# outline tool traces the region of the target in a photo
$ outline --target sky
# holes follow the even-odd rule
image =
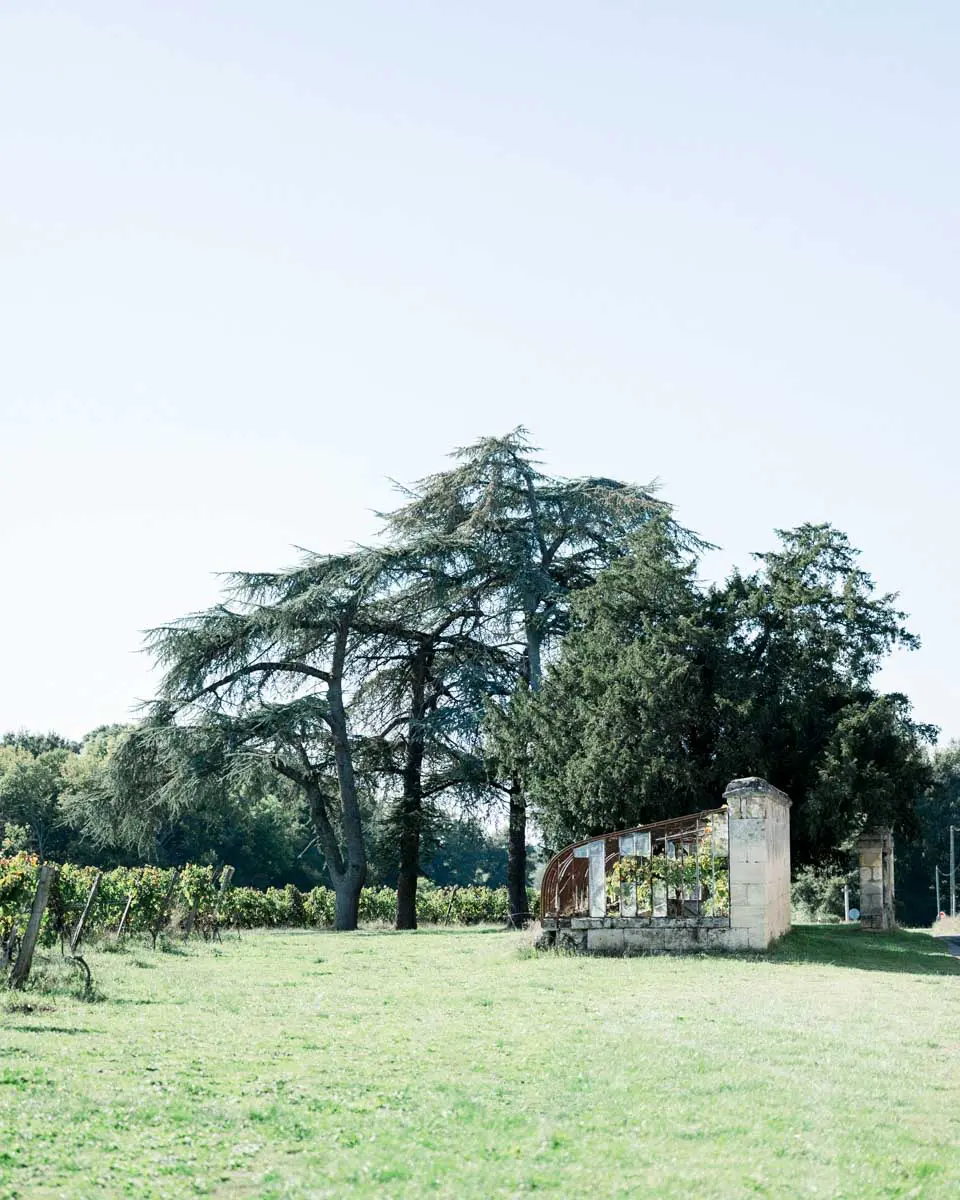
[[[155,686],[141,631],[216,601],[219,571],[288,566],[300,546],[327,552],[373,537],[392,485],[441,469],[453,447],[526,425],[550,472],[659,481],[681,520],[721,547],[702,563],[709,580],[775,544],[774,529],[827,520],[847,532],[882,591],[897,591],[923,646],[886,666],[879,684],[910,695],[918,718],[960,737],[958,382],[960,7],[951,2],[547,2],[154,0],[2,0],[0,25],[0,729],[55,729],[74,738],[102,723],[127,720]]]

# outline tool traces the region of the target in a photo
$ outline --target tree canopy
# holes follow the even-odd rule
[[[866,824],[891,824],[903,835],[913,834],[913,803],[929,780],[924,745],[935,732],[914,722],[905,696],[878,694],[871,681],[885,654],[896,645],[915,646],[892,595],[879,595],[844,534],[824,524],[780,532],[780,548],[758,556],[759,569],[710,588],[697,585],[695,560],[681,551],[662,526],[654,522],[633,539],[631,555],[616,562],[573,601],[574,624],[554,665],[547,670],[540,695],[516,706],[500,736],[525,762],[524,778],[532,802],[553,844],[714,804],[728,781],[735,776],[762,775],[794,798],[791,825],[795,862],[824,862]]]

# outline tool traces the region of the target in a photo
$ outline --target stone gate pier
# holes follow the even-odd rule
[[[859,859],[860,893],[860,923],[867,928],[888,929],[895,926],[894,905],[895,900],[893,840],[892,829],[880,827],[862,833],[857,844]]]

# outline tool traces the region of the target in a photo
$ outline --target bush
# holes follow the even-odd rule
[[[791,889],[792,905],[798,922],[833,923],[844,920],[844,884],[850,887],[851,897],[855,897],[857,890],[857,872],[852,872],[846,875],[835,870],[825,870],[812,867],[805,867],[799,871]]]
[[[359,910],[359,919],[363,922],[378,922],[391,924],[395,922],[397,907],[397,894],[395,890],[384,887],[379,889],[365,888],[361,891]]]
[[[306,923],[311,926],[316,927],[333,926],[335,918],[335,900],[333,890],[318,885],[303,897]]]
[[[36,886],[39,864],[36,856],[23,852],[7,858],[0,858],[0,943],[5,942],[16,924],[22,924],[28,914]]]

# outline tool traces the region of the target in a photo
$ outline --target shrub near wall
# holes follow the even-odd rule
[[[170,894],[173,870],[154,867],[119,868],[103,873],[100,889],[86,926],[88,934],[116,931],[128,901],[132,897],[125,928],[130,933],[150,932],[174,913],[196,912],[196,928],[207,933],[216,925],[239,929],[262,927],[332,928],[334,921],[334,892],[321,886],[302,894],[294,885],[263,890],[243,887],[232,888],[221,898],[214,868],[190,863],[180,869],[174,892]],[[438,888],[424,879],[418,888],[417,915],[421,924],[505,924],[510,913],[506,888],[492,889],[482,886]],[[41,943],[47,945],[69,935],[82,910],[97,874],[96,868],[61,865],[41,928]],[[0,860],[0,944],[8,937],[15,924],[21,929],[25,923],[35,890],[39,864],[36,856],[23,853]],[[396,891],[388,888],[365,888],[360,897],[360,922],[393,924],[396,916]],[[530,909],[537,915],[539,893],[529,889]]]

